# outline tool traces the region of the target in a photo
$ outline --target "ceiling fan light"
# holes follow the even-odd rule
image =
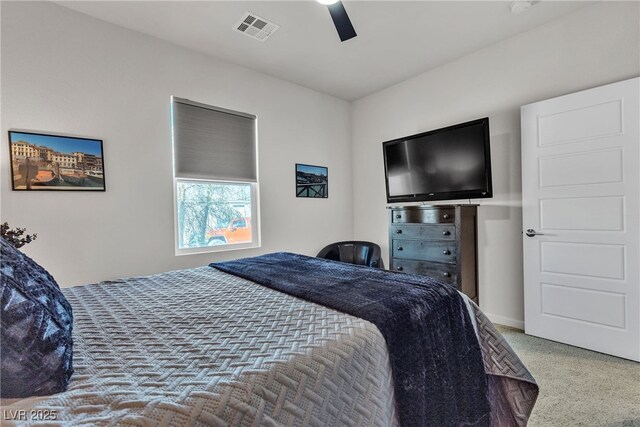
[[[331,5],[336,3],[340,0],[316,0],[317,2],[322,4],[325,5]]]

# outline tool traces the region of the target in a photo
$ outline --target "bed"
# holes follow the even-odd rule
[[[3,425],[23,425],[46,421],[52,424],[149,426],[153,425],[272,426],[312,425],[394,426],[400,424],[388,345],[378,328],[371,322],[270,288],[208,266],[198,268],[63,289],[74,310],[74,375],[67,391],[50,396],[2,400]],[[490,424],[498,426],[525,425],[537,397],[538,389],[534,379],[491,323],[471,301],[464,300],[481,350],[488,389],[487,397],[491,407]]]

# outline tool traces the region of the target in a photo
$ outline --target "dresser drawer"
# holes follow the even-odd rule
[[[397,258],[419,260],[432,261],[448,263],[456,263],[456,251],[455,242],[439,241],[427,241],[413,240],[393,239],[392,257]]]
[[[448,284],[465,293],[477,303],[478,287],[477,242],[477,205],[440,205],[388,206],[389,265],[391,270],[432,277],[437,280]]]
[[[447,224],[455,222],[455,209],[448,207],[434,207],[427,209],[393,209],[391,213],[392,217],[392,223],[411,223],[434,224],[438,224],[440,223]]]
[[[409,225],[400,224],[398,225],[390,225],[390,231],[391,235],[399,239],[436,240],[455,240],[455,225],[429,225],[407,224]]]
[[[457,286],[457,280],[455,266],[448,264],[400,259],[394,258],[392,261],[392,270],[405,273],[429,276],[441,282]]]

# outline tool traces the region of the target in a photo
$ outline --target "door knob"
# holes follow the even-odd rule
[[[533,229],[527,229],[525,233],[528,237],[533,237],[537,235],[544,235],[544,233],[541,233],[537,232]]]

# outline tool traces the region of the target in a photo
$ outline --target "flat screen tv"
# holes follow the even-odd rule
[[[388,203],[483,198],[492,198],[492,188],[490,154],[489,119],[484,118],[389,141],[383,143],[387,198]]]

